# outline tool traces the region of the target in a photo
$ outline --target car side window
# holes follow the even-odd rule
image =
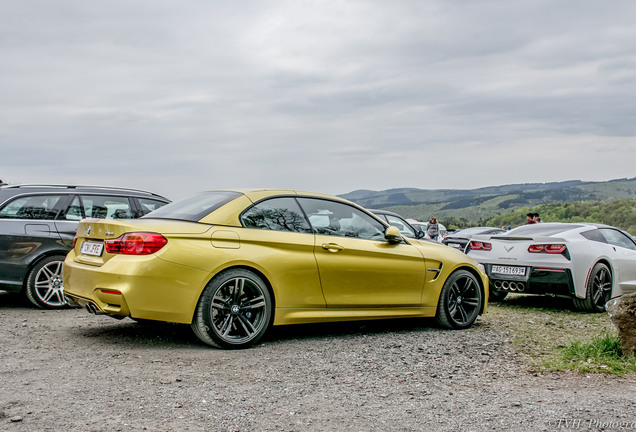
[[[81,199],[84,211],[85,217],[89,218],[110,219],[124,219],[133,217],[130,202],[129,197],[97,195],[82,195]]]
[[[398,228],[401,234],[407,237],[416,238],[416,233],[401,219],[391,215],[386,215],[386,218],[389,224]]]
[[[606,239],[598,229],[592,229],[592,230],[581,232],[581,235],[589,240],[598,242],[603,243],[607,243]]]
[[[137,198],[141,208],[141,216],[145,215],[165,205],[165,202],[152,199],[142,198]]]
[[[294,232],[303,233],[311,233],[313,232],[302,211],[295,199],[290,197],[275,198],[260,202],[250,208],[241,215],[241,222],[244,227],[269,230]]]
[[[606,239],[609,244],[633,250],[636,250],[636,244],[630,239],[625,235],[619,231],[612,229],[600,229],[601,232]]]
[[[81,202],[79,197],[75,197],[72,202],[70,206],[66,210],[65,214],[61,215],[61,218],[68,220],[75,221],[80,221],[83,217],[81,206]]]
[[[35,195],[33,196],[20,197],[13,200],[0,209],[0,218],[27,219],[52,220],[56,218],[57,212],[56,206],[62,195]]]
[[[379,240],[384,241],[384,235],[385,227],[378,221],[367,214],[352,206],[346,204],[333,201],[313,198],[299,198],[298,200],[316,233],[318,234],[345,237],[350,237],[373,240]]]

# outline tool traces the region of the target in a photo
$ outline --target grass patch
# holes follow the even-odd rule
[[[573,310],[572,303],[569,299],[552,298],[548,296],[510,295],[504,301],[490,304],[485,319],[506,327],[511,341],[519,357],[537,371],[548,371],[571,370],[583,372],[608,373],[621,376],[628,373],[636,373],[636,356],[622,356],[618,334],[607,313],[589,313]]]

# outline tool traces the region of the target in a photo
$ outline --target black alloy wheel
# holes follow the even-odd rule
[[[271,296],[268,287],[256,273],[242,269],[232,269],[217,275],[206,287],[198,303],[192,325],[194,333],[204,342],[212,346],[223,348],[246,348],[258,342],[270,326],[273,315]]]
[[[482,309],[484,299],[480,285],[477,279],[473,274],[466,270],[458,270],[450,275],[443,286],[438,304],[436,319],[440,326],[450,329],[462,329],[470,327],[474,322]]]
[[[604,263],[597,263],[592,269],[589,278],[586,290],[586,297],[583,299],[574,298],[574,304],[577,309],[592,312],[604,312],[606,303],[611,299],[612,289],[612,275],[610,269]]]

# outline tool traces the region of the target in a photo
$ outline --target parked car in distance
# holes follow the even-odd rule
[[[410,222],[411,226],[417,231],[422,233],[422,238],[430,239],[430,237],[426,234],[428,225],[429,222]],[[433,241],[440,242],[447,236],[448,232],[447,228],[442,224],[438,220],[438,228],[439,230],[438,239]]]
[[[471,238],[476,235],[490,235],[503,234],[507,231],[501,228],[485,227],[472,227],[455,231],[447,235],[441,242],[441,243],[459,250],[464,251]]]
[[[474,236],[467,247],[466,253],[483,264],[490,279],[491,299],[502,299],[510,292],[534,294],[550,294],[572,298],[577,309],[601,313],[610,299],[628,293],[636,292],[636,243],[628,233],[611,226],[587,223],[541,223],[521,226],[501,235]]]
[[[377,209],[367,209],[372,212],[390,225],[397,227],[402,235],[410,238],[419,239],[424,238],[424,233],[415,229],[408,221],[397,213],[385,210]]]
[[[167,198],[148,192],[130,189],[89,186],[57,185],[5,185],[0,186],[0,290],[23,292],[34,305],[43,308],[59,308],[67,304],[63,294],[62,266],[65,256],[73,246],[73,241],[79,221],[84,218],[118,219],[139,217],[170,202]]]
[[[167,205],[137,220],[83,220],[78,227],[76,244],[66,258],[64,275],[65,293],[69,301],[87,308],[89,312],[123,318],[188,323],[200,340],[211,346],[225,348],[244,348],[258,342],[271,325],[408,317],[434,317],[441,326],[451,329],[467,329],[485,309],[487,301],[487,278],[479,264],[464,254],[439,244],[410,239],[369,211],[346,200],[323,194],[285,190],[207,191],[185,200]]]

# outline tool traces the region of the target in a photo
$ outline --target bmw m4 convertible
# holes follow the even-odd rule
[[[434,317],[442,327],[453,329],[469,328],[486,307],[488,298],[488,280],[482,266],[464,254],[442,245],[403,237],[397,228],[390,226],[365,209],[345,200],[321,194],[279,190],[206,191],[186,200],[167,205],[137,220],[83,219],[79,225],[74,247],[65,259],[64,282],[66,299],[96,313],[114,317],[187,323],[204,343],[220,348],[242,348],[257,343],[271,325],[407,317]]]
[[[588,223],[542,223],[521,226],[502,235],[486,236],[474,236],[466,247],[467,254],[484,264],[490,280],[490,301],[503,299],[510,292],[534,294],[549,294],[572,298],[577,309],[594,312],[602,312],[610,299],[627,293],[636,292],[636,244],[629,234],[615,227]]]

